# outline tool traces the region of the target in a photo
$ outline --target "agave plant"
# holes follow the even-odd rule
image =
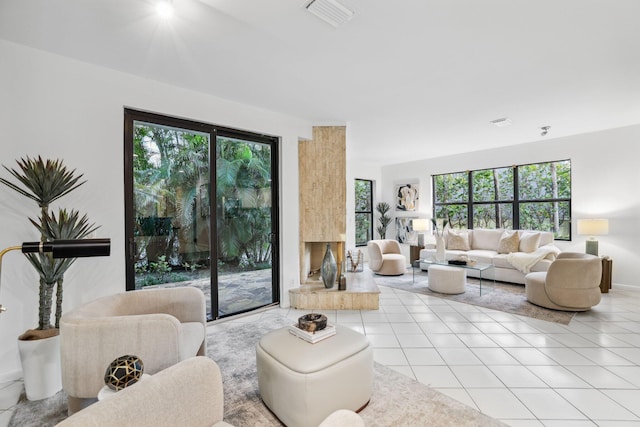
[[[39,155],[37,159],[27,157],[17,161],[19,170],[3,167],[18,181],[19,185],[0,177],[0,182],[37,203],[40,209],[40,215],[36,220],[28,218],[40,233],[40,240],[44,242],[60,239],[80,239],[86,237],[98,228],[94,224],[90,224],[86,215],[81,216],[79,212],[72,210],[59,209],[57,215],[49,210],[50,203],[68,194],[87,181],[80,181],[83,175],[75,176],[75,170],[68,170],[60,160],[43,160]],[[39,275],[39,315],[37,331],[55,330],[44,333],[26,333],[20,339],[33,339],[56,334],[62,312],[63,275],[76,259],[72,258],[55,259],[49,254],[25,254]],[[56,291],[56,300],[55,323],[51,325],[52,302],[54,287]]]

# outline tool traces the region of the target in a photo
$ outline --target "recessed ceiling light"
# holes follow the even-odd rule
[[[172,17],[173,13],[173,6],[171,2],[170,1],[162,0],[164,1],[159,1],[156,6],[156,11],[160,17],[164,19],[168,19]]]
[[[353,18],[354,12],[350,10],[335,0],[312,0],[304,7],[310,12],[331,25],[337,27]]]
[[[512,123],[510,119],[508,118],[500,118],[498,119],[492,120],[490,123],[498,127],[502,127],[510,125]]]

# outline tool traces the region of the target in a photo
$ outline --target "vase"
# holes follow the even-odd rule
[[[26,395],[29,401],[44,399],[52,396],[62,389],[61,376],[60,345],[60,336],[57,335],[52,337],[33,340],[18,340],[18,346],[22,368]]]
[[[326,250],[321,266],[321,275],[325,288],[329,289],[333,287],[336,283],[337,271],[337,264],[334,256],[331,250],[329,242],[326,246]]]
[[[444,237],[442,236],[437,236],[435,237],[436,245],[436,253],[435,258],[437,262],[444,262],[446,257],[445,254],[445,246]]]

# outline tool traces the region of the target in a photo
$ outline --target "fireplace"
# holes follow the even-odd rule
[[[300,283],[303,285],[320,285],[324,286],[320,274],[320,269],[326,250],[327,243],[331,244],[331,249],[338,265],[338,272],[341,273],[341,264],[344,260],[344,248],[345,246],[343,241],[334,241],[330,242],[324,241],[322,242],[303,242],[303,254],[301,262],[301,272]]]

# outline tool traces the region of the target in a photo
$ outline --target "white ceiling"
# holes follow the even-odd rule
[[[361,160],[386,164],[522,143],[640,123],[640,0],[340,0],[356,14],[351,21],[336,29],[304,10],[305,0],[174,0],[175,14],[170,22],[160,20],[154,12],[154,0],[0,0],[0,38],[152,79],[310,120],[315,124],[348,124],[350,146]],[[499,129],[488,122],[501,117],[510,117],[513,125]],[[551,125],[548,136],[540,137],[540,126]]]

